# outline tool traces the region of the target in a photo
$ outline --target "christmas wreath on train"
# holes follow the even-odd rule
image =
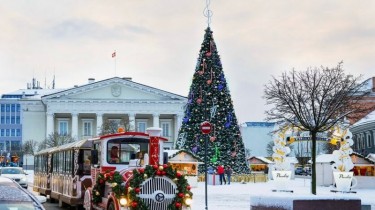
[[[133,172],[133,176],[129,183],[125,186],[123,177],[117,171],[113,171],[105,173],[101,173],[98,175],[96,183],[93,189],[93,202],[97,203],[101,202],[102,198],[102,193],[104,193],[104,187],[106,181],[110,183],[112,187],[112,191],[118,199],[126,196],[127,200],[127,204],[131,210],[146,210],[149,208],[147,206],[138,195],[141,193],[141,189],[140,185],[147,179],[152,177],[161,176],[165,176],[172,180],[176,184],[177,188],[177,192],[175,197],[172,202],[168,207],[169,210],[180,210],[183,205],[190,206],[192,201],[192,196],[193,194],[190,190],[191,188],[186,179],[185,176],[173,169],[169,165],[165,164],[163,165],[154,165],[152,166],[148,165],[144,168],[134,169]]]

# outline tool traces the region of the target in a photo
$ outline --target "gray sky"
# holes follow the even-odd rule
[[[110,1],[96,0],[66,0],[62,1],[34,0],[7,0],[0,3],[0,69],[1,73],[0,94],[24,88],[34,75],[41,83],[41,87],[51,86],[54,73],[56,74],[56,88],[66,88],[87,83],[89,76],[101,81],[114,76],[125,77],[132,77],[134,81],[185,96],[188,94],[207,22],[203,14],[205,0],[160,0],[156,1],[134,0],[114,0]],[[262,98],[264,85],[270,80],[272,75],[277,76],[290,69],[304,70],[311,66],[336,66],[339,61],[343,60],[346,73],[363,76],[363,80],[374,76],[375,54],[375,1],[365,0],[360,1],[324,0],[305,1],[297,0],[261,0],[257,1],[243,0],[211,0],[210,8],[213,12],[211,27],[215,39],[234,104],[237,117],[240,123],[248,121],[260,121],[264,120],[265,102]],[[111,53],[117,51],[116,68]]]

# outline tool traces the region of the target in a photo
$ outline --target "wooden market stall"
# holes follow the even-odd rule
[[[174,170],[175,169],[179,172],[185,176],[191,187],[197,187],[198,185],[198,164],[203,164],[202,160],[198,157],[191,153],[185,150],[165,150],[168,154],[168,162],[171,166]]]

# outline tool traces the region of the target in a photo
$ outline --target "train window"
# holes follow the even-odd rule
[[[83,157],[83,174],[90,174],[91,166],[91,150],[84,150]]]
[[[130,159],[142,159],[144,153],[147,153],[148,149],[148,143],[138,143],[130,142],[132,143],[127,142],[109,141],[107,145],[108,150],[107,151],[107,161],[108,163],[117,164],[129,164]]]

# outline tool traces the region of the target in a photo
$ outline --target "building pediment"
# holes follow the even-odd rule
[[[91,83],[62,91],[41,97],[43,101],[56,100],[114,100],[145,101],[186,101],[185,97],[155,88],[138,83],[132,81],[124,78],[115,77],[109,79]]]

